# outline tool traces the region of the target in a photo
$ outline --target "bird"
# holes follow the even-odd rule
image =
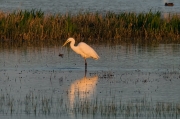
[[[65,43],[64,43],[62,47],[63,47],[68,43],[70,42],[70,46],[72,50],[83,57],[85,61],[85,71],[87,68],[87,64],[86,59],[88,58],[92,58],[96,60],[98,60],[100,58],[94,49],[90,47],[90,46],[83,42],[80,42],[76,47],[75,44],[75,39],[71,37],[67,39]]]

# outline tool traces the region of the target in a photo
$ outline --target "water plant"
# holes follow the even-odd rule
[[[179,103],[167,102],[160,102],[154,103],[148,99],[146,98],[142,98],[134,100],[128,100],[127,102],[123,102],[119,99],[114,97],[110,99],[104,99],[96,97],[96,98],[91,100],[86,98],[80,100],[76,102],[74,102],[73,107],[70,106],[67,100],[65,100],[61,97],[53,98],[53,96],[51,97],[39,94],[40,95],[34,95],[33,92],[32,93],[28,93],[24,98],[25,99],[18,99],[14,98],[9,94],[1,94],[0,97],[0,114],[7,115],[18,115],[24,113],[28,116],[28,115],[32,115],[37,116],[35,115],[43,116],[41,115],[51,116],[51,115],[59,117],[62,116],[75,115],[76,117],[81,116],[88,116],[105,118],[108,117],[116,117],[137,118],[152,118],[150,117],[157,118],[179,118],[180,114],[180,105]]]

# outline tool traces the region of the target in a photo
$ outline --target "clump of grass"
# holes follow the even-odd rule
[[[171,42],[180,42],[179,31],[180,33],[180,19],[178,15],[169,15],[169,18],[163,19],[160,12],[156,12],[154,13],[150,11],[147,13],[138,13],[140,14],[132,13],[125,13],[127,12],[119,13],[115,13],[109,12],[103,15],[99,13],[80,13],[75,15],[67,14],[62,15],[60,14],[44,14],[44,12],[40,10],[34,10],[27,11],[29,10],[21,11],[23,10],[12,12],[14,13],[8,13],[0,12],[0,37],[1,43],[5,41],[10,41],[11,44],[19,42],[19,43],[26,42],[33,43],[37,43],[41,41],[48,41],[52,43],[62,40],[66,39],[69,37],[74,37],[78,40],[86,40],[90,42],[99,42],[103,40],[105,42],[115,43],[124,42],[151,42],[149,43],[158,42],[168,43]]]

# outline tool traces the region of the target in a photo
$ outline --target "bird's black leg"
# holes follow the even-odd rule
[[[85,68],[85,76],[86,78],[87,71]]]
[[[87,71],[87,63],[85,58],[85,71]]]
[[[85,58],[85,64],[87,67],[87,63]]]

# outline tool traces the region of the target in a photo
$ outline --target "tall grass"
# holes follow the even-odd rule
[[[0,12],[0,39],[1,43],[6,41],[15,42],[27,42],[36,43],[41,41],[45,41],[54,42],[67,39],[69,37],[74,37],[78,40],[85,40],[91,42],[98,42],[102,41],[114,43],[123,42],[151,42],[149,43],[156,42],[161,42],[165,43],[170,42],[170,43],[175,42],[180,43],[180,38],[179,34],[180,30],[180,19],[178,15],[169,15],[169,18],[163,19],[160,12],[154,13],[150,11],[147,13],[138,13],[140,14],[132,13],[127,13],[125,12],[117,14],[115,13],[109,12],[105,14],[95,13],[80,13],[75,15],[67,14],[44,14],[44,12],[40,10],[33,10],[35,9],[29,11],[27,10],[14,11],[13,13],[8,13]]]

